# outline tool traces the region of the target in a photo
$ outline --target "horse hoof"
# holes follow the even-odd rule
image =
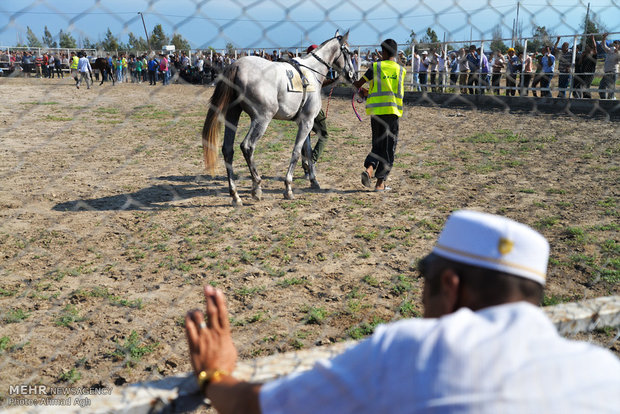
[[[320,190],[321,187],[320,186],[317,180],[316,179],[311,181],[311,189]]]
[[[238,207],[243,206],[243,204],[240,198],[233,198],[232,200],[232,204],[234,207]]]
[[[293,200],[294,198],[293,192],[291,191],[285,191],[284,194],[284,198],[288,200]]]
[[[257,189],[259,190],[252,191],[252,198],[257,201],[261,201],[262,199],[262,191],[261,189]]]

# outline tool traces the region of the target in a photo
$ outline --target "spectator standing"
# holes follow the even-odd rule
[[[489,62],[487,56],[483,53],[481,48],[478,48],[477,51],[480,58],[480,78],[479,80],[480,84],[480,88],[478,92],[481,94],[485,94],[489,87],[490,82],[489,81],[489,71],[490,73]]]
[[[421,91],[426,92],[427,90],[426,86],[428,78],[428,68],[430,64],[430,60],[428,57],[428,51],[423,51],[420,56],[419,71],[419,79],[420,87]]]
[[[604,71],[605,73],[599,85],[599,94],[602,99],[615,99],[615,90],[620,64],[620,41],[617,40],[613,42],[612,47],[608,47],[606,41],[609,33],[605,33],[602,38],[600,45],[606,55],[604,65]]]
[[[365,171],[361,174],[362,184],[367,187],[371,188],[371,178],[374,174],[376,180],[375,191],[386,191],[390,189],[385,183],[392,168],[398,139],[399,125],[399,119],[402,115],[403,108],[404,81],[406,69],[396,62],[397,44],[393,39],[387,39],[381,43],[381,61],[373,63],[372,67],[368,69],[362,78],[353,84],[359,90],[367,82],[371,82],[366,103],[366,112],[371,116],[372,148],[364,162]]]
[[[448,64],[447,66],[447,61],[444,48],[440,53],[437,58],[438,65],[437,63],[438,73],[438,92],[443,93],[445,89],[447,74]]]
[[[62,61],[60,56],[56,56],[54,60],[54,67],[56,74],[58,78],[63,78],[64,80],[64,74],[62,70]],[[54,77],[52,73],[52,78]]]
[[[558,62],[558,70],[559,74],[558,79],[558,97],[565,98],[567,90],[570,84],[570,71],[572,63],[572,51],[569,50],[569,42],[564,42],[559,50],[557,47],[561,38],[559,35],[554,46],[553,53],[556,57],[556,61]]]
[[[199,389],[220,413],[357,413],[582,413],[615,414],[620,406],[620,361],[612,352],[589,343],[563,339],[539,305],[543,297],[550,245],[541,234],[522,224],[503,217],[463,209],[453,213],[448,219],[433,250],[420,261],[419,269],[424,281],[422,297],[425,318],[407,319],[379,326],[371,337],[349,348],[333,359],[318,361],[311,370],[286,376],[265,384],[242,382],[232,376],[238,354],[232,339],[229,317],[223,293],[208,284],[204,289],[205,313],[193,310],[184,317],[191,364],[197,376]]]
[[[437,75],[438,59],[439,55],[436,53],[435,48],[431,49],[428,57],[429,61],[428,70],[430,78],[430,83],[432,92],[437,92]]]
[[[505,67],[505,61],[503,56],[500,50],[497,50],[494,54],[494,56],[491,62],[492,68],[492,90],[495,95],[500,95],[500,87],[501,75],[502,71]]]
[[[474,90],[473,86],[476,85],[478,88],[480,85],[479,78],[480,80],[480,58],[477,53],[475,45],[471,45],[468,52],[467,57],[468,66],[469,70],[469,74],[467,84],[469,87],[469,94],[478,93],[478,89]]]
[[[523,64],[523,71],[521,75],[520,83],[519,94],[520,95],[528,96],[530,84],[533,74],[532,54],[528,54],[523,60],[522,58]],[[520,55],[521,59],[523,55],[521,51]]]
[[[43,57],[39,54],[38,54],[35,59],[35,65],[36,75],[34,75],[38,78],[42,78],[43,77],[42,73]]]
[[[85,80],[87,89],[90,89],[90,82],[92,79],[92,69],[90,63],[88,59],[83,52],[79,52],[78,55],[79,59],[78,64],[78,71],[80,75],[80,78],[76,84],[77,90],[81,84],[82,80]]]
[[[531,86],[532,92],[534,97],[537,97],[537,92],[535,89],[537,86],[542,85],[542,80],[544,76],[542,69],[543,69],[542,59],[544,55],[541,53],[536,53],[536,67],[534,77]],[[542,97],[542,91],[541,94]]]
[[[458,64],[457,53],[453,52],[451,53],[450,54],[450,84],[453,88],[457,85],[458,79]]]
[[[167,85],[168,83],[169,63],[167,58],[164,54],[160,54],[159,71],[161,73],[162,79],[162,83],[163,85]]]
[[[596,46],[593,47],[588,44],[580,55],[576,63],[574,83],[574,89],[573,93],[575,98],[585,98],[589,99],[592,97],[589,90],[591,86],[596,68],[597,59]],[[596,42],[593,35],[591,39],[592,45],[596,45]]]
[[[156,85],[157,79],[157,72],[159,64],[160,63],[156,60],[155,56],[152,56],[150,60],[148,62],[148,69],[149,85]]]
[[[136,80],[138,84],[142,83],[142,77],[143,63],[142,59],[139,55],[137,58],[134,58],[134,62],[136,75]]]
[[[521,63],[518,56],[515,53],[515,48],[509,48],[507,53],[508,53],[506,60],[506,96],[515,96],[516,92],[516,83],[517,77],[521,70]]]
[[[542,68],[541,89],[541,96],[546,97],[551,97],[550,84],[554,74],[555,66],[555,56],[551,52],[551,48],[548,46],[544,46],[544,54],[542,58]]]
[[[121,71],[122,69],[121,76],[121,83],[122,81],[126,82],[129,82],[128,69],[128,61],[125,55],[126,54],[121,54]]]
[[[50,66],[50,56],[47,52],[43,54],[43,75],[45,78],[49,78],[51,77]]]
[[[458,64],[459,66],[459,93],[466,94],[467,92],[466,86],[468,82],[468,74],[470,69],[469,66],[469,62],[467,58],[467,52],[464,47],[459,50]]]

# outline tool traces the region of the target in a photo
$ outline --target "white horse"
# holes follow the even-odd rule
[[[225,119],[225,130],[222,150],[226,167],[230,193],[234,206],[242,204],[235,185],[233,169],[234,140],[241,111],[245,111],[251,119],[249,130],[240,146],[242,152],[248,165],[253,182],[251,197],[257,200],[262,198],[261,179],[252,156],[258,140],[265,132],[272,119],[289,120],[296,122],[298,126],[294,149],[286,176],[284,198],[293,199],[292,182],[294,168],[300,156],[302,147],[313,126],[313,122],[321,107],[321,86],[328,72],[332,67],[342,72],[346,80],[351,83],[355,81],[355,75],[347,42],[348,32],[343,36],[338,35],[324,42],[315,50],[302,58],[297,58],[289,62],[272,62],[260,57],[250,56],[241,58],[225,69],[217,84],[211,100],[202,133],[205,165],[210,172],[214,173],[217,156],[217,151],[221,121]],[[310,156],[308,156],[309,174],[312,188],[320,188],[315,176],[315,169]]]

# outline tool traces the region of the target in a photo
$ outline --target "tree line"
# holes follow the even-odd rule
[[[127,42],[123,42],[108,29],[103,40],[96,41],[92,41],[87,37],[83,37],[78,40],[69,32],[60,30],[57,36],[52,35],[47,26],[44,27],[43,37],[39,38],[29,26],[27,27],[26,38],[26,44],[17,43],[16,47],[44,48],[63,48],[76,49],[74,48],[105,50],[108,51],[120,50],[129,51],[133,50],[138,51],[161,50],[164,45],[174,45],[177,50],[188,50],[191,48],[188,41],[181,35],[177,33],[168,36],[164,31],[160,23],[154,26],[148,40],[129,31]]]

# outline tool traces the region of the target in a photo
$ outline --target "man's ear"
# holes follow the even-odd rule
[[[439,294],[443,296],[443,302],[448,313],[455,311],[460,307],[462,302],[460,284],[460,279],[453,269],[447,268],[440,275],[441,290]]]

